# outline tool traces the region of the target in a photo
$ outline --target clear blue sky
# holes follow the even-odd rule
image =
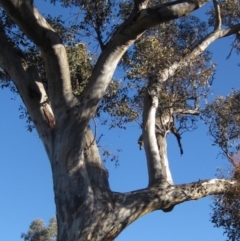
[[[28,230],[29,224],[36,218],[40,218],[47,222],[55,214],[55,210],[50,166],[42,144],[36,132],[30,133],[26,131],[25,121],[19,119],[19,113],[18,108],[22,101],[16,96],[5,89],[0,91],[0,111],[1,115],[0,124],[0,174],[1,178],[0,183],[0,241],[20,241],[21,233]],[[143,217],[128,227],[116,240],[121,241],[144,241],[148,240],[155,241],[159,240],[170,241],[202,241],[225,240],[221,229],[214,228],[210,220],[210,208],[211,198],[205,198],[198,201],[193,201],[176,206],[170,214],[157,211]],[[202,125],[196,132],[184,134],[182,141],[185,155],[180,156],[176,141],[170,136],[168,147],[170,164],[175,183],[181,183],[195,181],[200,179],[213,178],[218,167],[225,168],[229,165],[227,161],[217,157],[219,150],[211,145],[211,138],[207,134],[207,129]],[[130,124],[126,130],[109,130],[99,124],[98,133],[105,133],[100,143],[113,151],[121,147],[120,160],[120,166],[116,169],[113,163],[105,163],[110,173],[110,183],[113,190],[122,192],[147,187],[147,172],[144,152],[139,150],[137,143],[140,131],[136,124]],[[233,87],[238,88],[240,70],[237,66],[237,56],[233,55],[231,59],[226,61],[230,48],[230,41],[220,40],[211,47],[214,61],[218,64],[218,69],[213,86],[213,95],[220,94],[227,94]],[[40,1],[35,1],[43,14],[45,5]],[[55,6],[55,13],[60,11]]]

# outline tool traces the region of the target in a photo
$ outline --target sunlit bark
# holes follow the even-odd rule
[[[158,140],[156,133],[156,111],[158,107],[158,93],[161,89],[159,85],[174,75],[175,71],[187,64],[201,53],[215,40],[235,33],[240,30],[240,25],[236,25],[228,29],[222,30],[218,28],[212,33],[203,39],[201,43],[180,61],[174,63],[162,71],[160,80],[150,82],[146,92],[143,116],[143,137],[148,165],[149,181],[148,188],[127,193],[117,193],[110,190],[108,179],[108,173],[103,164],[94,138],[89,127],[89,121],[94,116],[97,106],[110,82],[117,66],[124,53],[144,31],[158,24],[184,16],[199,8],[208,1],[200,0],[177,1],[163,4],[151,9],[147,7],[148,1],[134,0],[135,6],[131,15],[118,27],[108,43],[104,46],[87,85],[80,98],[76,99],[72,93],[69,70],[66,52],[59,36],[39,13],[30,0],[0,0],[0,4],[26,34],[39,48],[45,61],[49,92],[49,100],[43,85],[38,79],[37,69],[24,66],[9,46],[6,36],[0,31],[0,67],[9,74],[17,87],[41,138],[47,151],[51,164],[57,213],[58,229],[58,241],[111,241],[128,225],[141,216],[155,210],[169,211],[177,204],[187,201],[198,199],[207,195],[220,194],[228,191],[230,187],[235,185],[234,181],[216,179],[181,185],[173,185],[172,179],[167,157],[166,136],[170,129],[164,130]],[[198,114],[197,110],[179,110],[183,114]],[[29,94],[29,87],[34,91],[33,99]],[[170,123],[172,117],[164,120]]]

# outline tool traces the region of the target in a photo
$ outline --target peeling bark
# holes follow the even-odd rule
[[[123,194],[119,193],[112,193],[111,198],[107,203],[105,199],[96,199],[93,193],[89,194],[87,199],[82,202],[79,197],[79,202],[75,202],[75,205],[80,205],[78,212],[74,212],[74,221],[70,218],[66,217],[65,226],[60,228],[66,230],[59,241],[68,240],[79,240],[77,241],[88,240],[97,241],[114,240],[123,229],[140,217],[147,213],[157,210],[161,210],[165,211],[170,210],[176,205],[186,201],[195,200],[209,195],[225,193],[235,182],[233,181],[216,179],[205,181],[201,181],[193,183],[181,185],[164,185],[148,187],[149,188]],[[68,209],[66,213],[71,213]],[[69,233],[74,236],[69,237]],[[73,205],[70,201],[69,206]],[[74,205],[74,209],[78,208]]]
[[[70,80],[70,76],[68,63],[67,56],[65,49],[59,36],[54,30],[41,15],[34,6],[31,0],[13,0],[9,1],[1,0],[0,4],[25,33],[39,48],[44,59],[45,63],[48,82],[49,94],[49,98],[51,102],[52,106],[53,113],[58,116],[63,117],[63,112],[73,104],[74,100]]]
[[[58,241],[111,241],[128,225],[143,215],[156,210],[170,211],[177,204],[187,201],[194,200],[210,195],[225,193],[235,185],[235,181],[215,179],[180,185],[173,185],[171,174],[168,162],[166,136],[171,129],[172,115],[161,115],[160,130],[156,135],[156,110],[158,106],[158,95],[161,83],[172,77],[177,69],[182,67],[202,52],[216,39],[230,35],[240,30],[240,24],[224,30],[219,29],[221,21],[219,20],[215,31],[209,35],[189,54],[180,61],[163,70],[161,79],[149,84],[145,98],[143,117],[143,138],[148,166],[149,184],[148,188],[127,193],[119,193],[111,191],[108,181],[108,173],[103,164],[95,141],[89,126],[89,121],[94,116],[96,108],[104,93],[122,56],[134,41],[147,29],[161,23],[184,16],[205,4],[209,0],[183,0],[167,3],[151,8],[147,8],[148,0],[134,0],[135,6],[129,18],[120,25],[104,48],[93,70],[89,83],[78,100],[73,96],[71,87],[68,63],[65,49],[58,35],[39,13],[30,0],[0,0],[0,4],[32,41],[38,46],[45,61],[49,90],[49,99],[42,83],[38,79],[37,69],[30,65],[25,69],[18,57],[9,46],[5,33],[0,31],[0,67],[8,73],[17,87],[41,138],[48,154],[52,169],[58,226]],[[184,114],[198,114],[197,110],[191,110],[187,111],[178,109]]]

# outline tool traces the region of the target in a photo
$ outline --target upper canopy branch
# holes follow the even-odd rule
[[[194,59],[206,50],[208,46],[216,40],[220,38],[226,37],[235,34],[239,31],[240,31],[240,23],[229,28],[221,30],[221,29],[216,30],[209,34],[195,47],[184,57],[179,61],[174,62],[174,63],[162,70],[161,71],[161,78],[158,79],[154,84],[150,86],[150,92],[152,96],[157,95],[160,90],[161,83],[165,82],[166,81],[175,74],[177,70],[186,66]]]
[[[54,30],[40,14],[37,10],[33,5],[31,0],[0,0],[0,4],[4,9],[19,26],[23,31],[40,49],[43,57],[45,61],[49,90],[50,97],[54,112],[63,112],[57,109],[61,106],[62,107],[66,105],[69,105],[73,97],[71,87],[69,70],[66,52],[61,40],[58,34]]]
[[[221,29],[222,21],[221,16],[221,12],[220,7],[218,1],[219,0],[213,0],[215,12],[215,30],[217,30]]]
[[[102,39],[100,27],[97,23],[96,25],[93,24],[94,29],[97,35],[97,37],[96,38],[99,43],[101,50],[103,51],[105,47],[105,45]]]
[[[198,109],[194,110],[188,109],[190,110],[182,109],[175,109],[174,111],[173,109],[173,114],[181,114],[194,115],[198,115],[196,116],[200,115],[200,111],[199,113]]]
[[[161,4],[157,6],[150,8],[143,8],[138,12],[134,14],[131,14],[129,19],[128,19],[118,28],[110,41],[117,37],[120,33],[123,35],[128,36],[128,40],[134,40],[138,37],[145,31],[150,28],[162,23],[185,16],[189,14],[195,10],[198,9],[210,0],[180,0],[172,2]],[[146,1],[137,1],[140,3],[146,3]],[[133,11],[132,13],[134,13],[134,9]]]
[[[129,18],[124,21],[124,23],[119,26],[107,44],[100,56],[93,70],[93,73],[80,99],[82,106],[82,116],[86,121],[86,125],[95,112],[98,103],[105,93],[107,87],[111,80],[115,70],[122,56],[135,40],[146,30],[158,24],[178,18],[186,15],[198,8],[209,0],[182,0],[160,5],[154,8],[143,9],[136,13],[134,9]],[[135,1],[136,4],[147,3],[147,1]]]

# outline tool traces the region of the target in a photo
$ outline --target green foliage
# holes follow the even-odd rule
[[[184,18],[159,25],[146,31],[125,54],[119,67],[108,88],[104,97],[98,107],[96,115],[102,124],[107,124],[111,128],[125,128],[128,123],[135,121],[141,128],[142,118],[143,100],[149,80],[158,80],[165,69],[171,69],[172,64],[177,63],[184,59],[214,27],[216,14],[213,8],[207,12],[209,18],[203,21],[196,17],[191,15]],[[179,134],[195,129],[197,125],[198,116],[182,114],[186,111],[202,111],[205,123],[209,125],[209,131],[214,139],[214,145],[218,145],[228,159],[239,149],[240,125],[240,91],[234,91],[226,97],[220,96],[205,108],[202,100],[207,99],[215,71],[215,65],[212,61],[210,51],[204,51],[203,53],[180,67],[174,75],[161,84],[161,90],[159,96],[159,106],[157,115],[161,117],[169,114]],[[53,3],[60,3],[63,8],[73,7],[79,10],[73,15],[74,20],[64,21],[62,17],[55,17],[47,16],[46,19],[60,36],[67,51],[73,92],[78,99],[90,78],[100,50],[105,48],[106,43],[115,30],[130,14],[132,7],[132,1],[127,0],[123,1],[103,0],[96,1],[84,0],[49,0]],[[48,87],[44,63],[39,51],[36,47],[7,15],[0,8],[0,31],[4,31],[8,37],[9,43],[20,59],[24,67],[31,65],[36,65],[39,71],[40,77],[48,92]],[[218,196],[214,201],[212,222],[217,226],[225,228],[228,238],[233,241],[240,239],[240,208],[240,191],[236,189],[235,191],[222,196]],[[48,226],[44,225],[43,221],[36,219],[31,225],[27,234],[23,234],[22,238],[26,241],[52,241],[56,239],[56,219],[51,220]],[[240,22],[240,5],[238,0],[219,0],[223,27],[228,27]],[[7,72],[0,68],[0,88],[8,88],[13,92],[18,93],[17,89],[13,84]],[[34,127],[25,108],[20,106],[20,118],[26,119],[28,131],[31,131]],[[232,44],[232,48],[239,54],[240,50],[240,34],[238,33]],[[150,6],[165,2],[171,2],[168,0],[150,0]],[[103,149],[103,156],[107,157],[112,156],[111,151]],[[233,174],[234,178],[238,178],[238,169],[236,168]],[[101,48],[96,48],[97,44]]]
[[[150,78],[158,78],[160,71],[175,61],[179,61],[184,55],[206,35],[206,24],[195,17],[191,16],[181,20],[163,24],[146,32],[125,56],[122,62],[122,66],[125,72],[120,70],[123,79],[114,79],[109,86],[105,95],[98,108],[96,116],[100,118],[102,124],[108,124],[110,128],[114,127],[125,128],[126,124],[130,122],[135,121],[140,124],[143,102],[143,98],[146,82]],[[81,32],[81,36],[92,36],[96,33],[96,38],[100,44],[104,42],[102,37],[98,33],[108,36],[109,29],[114,29],[116,25],[116,21],[126,17],[131,9],[131,1],[125,1],[121,3],[116,3],[113,1],[101,1],[97,3],[89,1],[66,1],[64,0],[60,1],[65,7],[74,6],[85,6],[83,13],[84,18],[77,18],[78,24],[71,22],[65,23],[61,17],[55,17],[47,16],[47,20],[51,25],[59,34],[65,44],[68,57],[73,91],[75,95],[80,95],[87,83],[91,75],[96,57],[87,50],[88,45],[81,42],[79,33]],[[200,100],[199,96],[206,96],[208,89],[214,70],[210,62],[211,54],[207,51],[190,65],[179,70],[177,74],[163,85],[160,100],[161,108],[165,110],[170,106],[176,108],[194,109]],[[14,23],[2,11],[3,24],[8,30],[9,41],[13,44],[16,51],[20,52],[25,66],[32,64],[37,65],[41,79],[48,90],[44,63],[37,49]],[[7,73],[3,72],[4,76],[1,78],[2,86],[11,86],[11,80],[7,77]],[[178,116],[177,120],[181,120],[179,125],[186,126],[186,122],[195,120],[195,117],[183,118],[183,116]],[[27,123],[28,129],[31,130],[34,126]],[[152,0],[151,5],[157,4]],[[164,98],[164,96],[168,96],[168,101]],[[179,96],[175,95],[178,91]],[[152,62],[153,57],[156,60]]]
[[[239,149],[240,145],[240,111],[239,113],[240,107],[240,90],[234,90],[231,94],[225,97],[221,96],[218,96],[215,101],[208,105],[203,113],[205,117],[206,122],[209,126],[209,131],[211,135],[214,139],[214,144],[219,146],[227,156],[233,155]]]
[[[23,233],[20,237],[24,239],[24,241],[56,241],[57,239],[57,225],[56,218],[51,218],[47,227],[41,219],[37,219],[32,222],[27,233]]]
[[[171,65],[182,60],[207,34],[207,27],[204,22],[193,16],[189,16],[180,20],[172,21],[169,23],[165,23],[150,30],[146,31],[133,47],[125,55],[122,62],[122,66],[126,72],[126,79],[129,87],[135,90],[131,106],[133,110],[138,113],[143,109],[143,100],[146,86],[148,81],[161,78],[161,73],[166,69],[171,69]],[[206,51],[189,63],[179,68],[175,74],[162,84],[159,99],[159,109],[158,113],[160,116],[169,111],[173,113],[178,110],[200,110],[200,106],[201,100],[206,98],[213,80],[215,69],[214,65],[211,61],[211,53]],[[188,131],[196,128],[197,117],[192,115],[184,115],[176,113],[175,117],[176,123],[180,132]]]
[[[238,0],[218,0],[220,8],[221,8],[221,16],[223,25],[228,26],[228,27],[233,25],[234,24],[238,24],[239,22],[240,5]],[[214,22],[215,12],[213,8],[207,13],[212,17],[209,20],[209,24],[213,26],[214,24]]]
[[[89,79],[91,74],[92,68],[92,64],[91,62],[92,58],[89,53],[88,53],[85,45],[81,43],[80,44],[76,44],[73,46],[66,46],[66,50],[68,55],[68,59],[70,68],[70,72],[71,76],[72,86],[74,94],[79,95],[81,94]]]
[[[229,27],[235,24],[239,24],[240,18],[239,20],[240,12],[240,4],[239,0],[218,0],[220,8],[221,8],[221,17],[222,23],[224,27]],[[233,38],[232,44],[232,48],[230,52],[228,57],[230,57],[231,54],[234,49],[238,55],[240,52],[240,33],[239,31],[236,35],[236,38]],[[208,10],[208,14],[210,17],[208,21],[209,26],[214,26],[214,19],[216,14],[215,13],[214,9],[212,8],[209,12]]]
[[[239,241],[240,239],[240,186],[239,184],[233,189],[232,189],[227,193],[223,195],[219,195],[214,197],[213,201],[212,210],[213,210],[211,220],[214,224],[215,227],[222,228],[224,229],[224,233],[227,237],[227,241]],[[236,180],[240,183],[240,170],[238,166],[235,170],[230,172],[230,177],[234,178]]]
[[[214,144],[221,148],[225,156],[233,165],[232,170],[223,176],[223,174],[219,177],[226,177],[235,179],[238,183],[235,188],[223,195],[217,196],[213,199],[213,207],[212,205],[213,212],[211,221],[214,223],[215,227],[222,227],[226,235],[228,241],[236,241],[240,240],[240,173],[239,160],[234,158],[239,155],[240,139],[240,90],[234,90],[231,94],[225,97],[219,96],[210,104],[207,107],[203,113],[206,121],[209,126],[209,131],[214,140]]]

